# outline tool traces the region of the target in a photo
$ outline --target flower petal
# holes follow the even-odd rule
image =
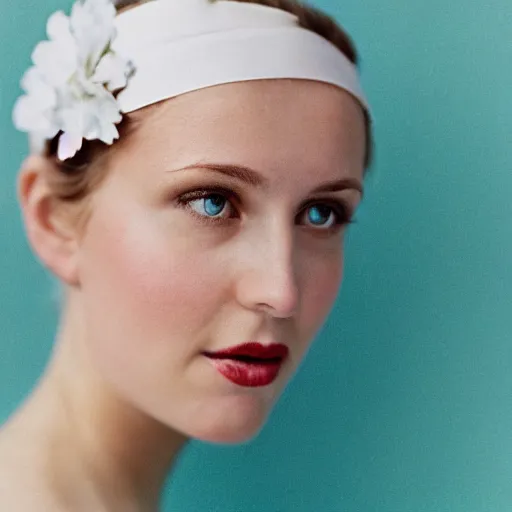
[[[65,85],[66,83],[76,70],[78,65],[77,58],[76,47],[72,44],[61,45],[55,42],[43,41],[36,46],[32,55],[32,59],[41,74],[49,84],[58,87]]]
[[[25,73],[22,78],[21,83],[22,88],[31,96],[37,99],[39,106],[39,110],[43,110],[56,107],[57,97],[55,89],[45,82],[35,67],[31,67]]]
[[[37,98],[26,95],[17,99],[13,109],[13,123],[18,130],[26,132],[42,132],[47,138],[51,138],[58,133],[58,126],[54,121],[51,112],[46,112],[41,110]]]
[[[127,78],[131,69],[126,61],[117,55],[110,52],[101,59],[95,73],[91,79],[94,82],[106,84],[110,91],[114,91],[118,89],[123,88],[127,85]]]
[[[53,40],[57,40],[60,42],[67,40],[68,41],[73,37],[70,31],[70,23],[69,18],[65,15],[63,11],[58,11],[53,14],[49,17],[47,24],[47,34],[49,39]]]
[[[115,139],[119,139],[119,133],[115,125],[109,122],[104,122],[101,126],[101,133],[98,138],[107,144],[111,145]]]
[[[27,92],[29,93],[33,91],[36,92],[39,87],[41,86],[42,78],[36,66],[31,66],[24,74],[20,82],[21,87]]]
[[[69,158],[73,157],[82,146],[82,137],[78,135],[72,135],[68,133],[64,132],[59,138],[58,148],[57,155],[60,161],[64,161]]]
[[[93,70],[115,34],[115,30],[114,23],[116,12],[115,8],[111,0],[86,0],[82,3],[76,2],[73,7],[71,15],[71,24],[72,30],[77,40],[80,53],[80,60],[85,64],[87,61],[91,69],[89,71]]]
[[[119,105],[110,92],[106,91],[102,96],[97,98],[97,108],[99,113],[99,117],[103,119],[113,123],[117,123],[121,121],[122,115],[120,112]]]
[[[73,136],[83,135],[86,119],[86,113],[83,101],[78,101],[67,107],[60,109],[59,113],[61,129],[69,134]]]
[[[90,139],[95,138],[102,139],[106,136],[104,134],[105,129],[109,133],[114,133],[111,127],[112,125],[121,121],[122,117],[118,104],[111,94],[103,89],[103,94],[88,100],[87,105],[87,120],[86,125],[85,138]],[[107,128],[103,128],[107,125]]]

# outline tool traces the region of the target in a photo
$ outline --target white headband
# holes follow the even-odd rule
[[[21,83],[28,94],[20,98],[14,108],[13,119],[18,129],[29,132],[32,150],[40,152],[45,140],[50,140],[61,131],[57,156],[62,160],[72,157],[81,147],[83,138],[90,140],[98,139],[110,145],[119,135],[115,125],[121,121],[123,113],[128,113],[165,99],[211,86],[249,80],[286,78],[314,80],[335,85],[350,93],[369,114],[369,106],[361,87],[356,66],[334,45],[319,35],[300,26],[297,16],[277,8],[225,0],[155,0],[137,6],[117,15],[111,0],[76,0],[69,18],[60,11],[51,16],[47,25],[48,40],[39,44],[31,55],[35,65],[26,72]],[[112,93],[120,90],[115,99]]]
[[[316,80],[336,85],[350,92],[368,110],[368,105],[360,85],[356,68],[340,50],[321,36],[299,26],[297,17],[280,9],[255,4],[226,1],[209,2],[205,0],[158,0],[141,5],[118,15],[115,23],[119,33],[113,48],[134,61],[138,71],[125,90],[118,97],[123,112],[129,112],[164,99],[210,86],[242,81],[272,78],[291,78]]]

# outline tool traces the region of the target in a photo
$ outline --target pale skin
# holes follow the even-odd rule
[[[295,80],[270,80],[222,85],[186,94],[134,114],[141,122],[129,143],[110,153],[107,178],[92,195],[91,215],[82,229],[51,207],[49,187],[45,179],[50,161],[32,155],[24,163],[18,177],[18,195],[29,242],[37,258],[61,281],[67,292],[50,364],[29,398],[0,431],[0,510],[37,511],[151,512],[157,510],[163,482],[189,439],[228,444],[247,442],[258,434],[288,382],[294,375],[334,304],[343,276],[343,243],[347,225],[336,226],[335,209],[329,208],[315,224],[316,206],[342,204],[353,214],[362,198],[365,140],[363,112],[357,102],[345,91],[323,83]],[[284,343],[290,348],[289,356],[276,381],[265,387],[247,388],[231,383],[216,371],[201,351],[218,350],[250,340]],[[209,169],[194,167],[198,163],[246,166],[258,172],[264,183],[259,187]],[[195,198],[186,206],[179,206],[178,198],[188,192],[215,186],[234,192],[234,197],[218,192],[227,199],[214,211],[210,201]],[[316,186],[342,179],[339,191],[312,193]],[[218,223],[200,221],[211,216],[221,219]]]

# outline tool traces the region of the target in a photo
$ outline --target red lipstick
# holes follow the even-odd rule
[[[232,382],[242,386],[251,387],[264,386],[269,384],[276,379],[283,362],[288,355],[289,350],[285,345],[279,344],[274,344],[266,346],[256,342],[243,343],[244,344],[214,352],[205,352],[204,355],[208,357],[213,365],[221,374]]]

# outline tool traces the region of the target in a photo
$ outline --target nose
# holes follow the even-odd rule
[[[293,316],[297,310],[300,298],[300,286],[298,280],[298,251],[294,244],[292,229],[273,229],[247,242],[239,255],[238,268],[238,274],[236,282],[238,300],[245,307],[249,309],[264,311],[273,317],[286,318]]]

